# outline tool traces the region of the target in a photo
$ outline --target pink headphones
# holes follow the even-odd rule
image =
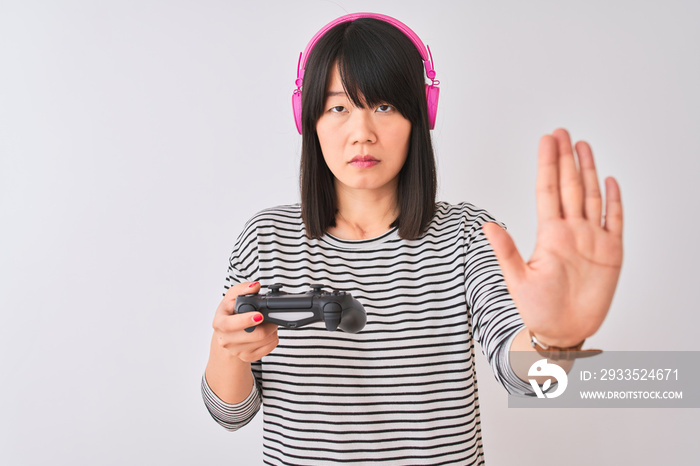
[[[407,26],[394,18],[384,15],[372,13],[355,13],[343,16],[329,23],[316,33],[299,57],[297,76],[295,83],[297,87],[293,92],[292,101],[295,121],[298,132],[302,134],[302,122],[301,118],[302,104],[301,90],[305,68],[309,54],[320,38],[329,30],[340,23],[349,22],[359,18],[372,18],[384,21],[394,26],[406,35],[415,45],[423,60],[427,77],[431,80],[431,84],[426,84],[426,94],[430,129],[434,128],[439,96],[439,81],[435,79],[436,73],[433,68],[432,57],[429,47],[425,46],[418,36]]]

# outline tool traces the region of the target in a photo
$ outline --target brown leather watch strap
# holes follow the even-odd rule
[[[585,339],[578,344],[570,347],[565,347],[549,346],[539,342],[532,332],[528,329],[531,345],[539,354],[549,359],[569,360],[594,356],[602,353],[602,350],[598,349],[592,349],[582,350]]]

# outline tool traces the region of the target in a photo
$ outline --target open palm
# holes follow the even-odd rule
[[[600,327],[611,305],[622,263],[622,208],[620,192],[617,182],[612,178],[605,179],[606,196],[604,217],[603,203],[591,148],[586,142],[576,143],[577,164],[569,134],[561,128],[540,139],[538,163],[537,192],[538,231],[535,249],[529,261],[525,262],[508,234],[496,224],[485,224],[484,230],[499,261],[510,293],[526,326],[542,341],[550,345],[572,346],[593,334]]]

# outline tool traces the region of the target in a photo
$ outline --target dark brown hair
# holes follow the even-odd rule
[[[411,130],[408,156],[399,174],[397,198],[400,213],[392,225],[403,239],[416,239],[423,234],[434,215],[437,182],[434,156],[429,129],[423,62],[417,49],[410,39],[395,27],[383,21],[370,18],[362,18],[334,26],[318,41],[308,56],[302,92],[302,148],[300,178],[302,216],[308,237],[318,238],[324,235],[329,227],[335,226],[337,203],[333,174],[325,163],[316,131],[316,124],[324,109],[327,81],[332,68],[337,63],[344,89],[355,106],[362,108],[387,103],[395,107],[411,124]]]

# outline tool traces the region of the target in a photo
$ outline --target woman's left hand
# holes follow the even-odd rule
[[[622,234],[623,220],[620,190],[614,178],[605,179],[606,200],[604,217],[602,212],[603,202],[591,149],[587,143],[580,141],[575,147],[578,158],[578,168],[569,134],[565,130],[559,129],[540,139],[537,182],[538,229],[535,250],[527,264],[522,258],[510,236],[495,223],[484,224],[484,231],[496,254],[510,293],[526,326],[545,344],[563,347],[573,346],[595,333],[602,323],[611,305],[622,264]]]

